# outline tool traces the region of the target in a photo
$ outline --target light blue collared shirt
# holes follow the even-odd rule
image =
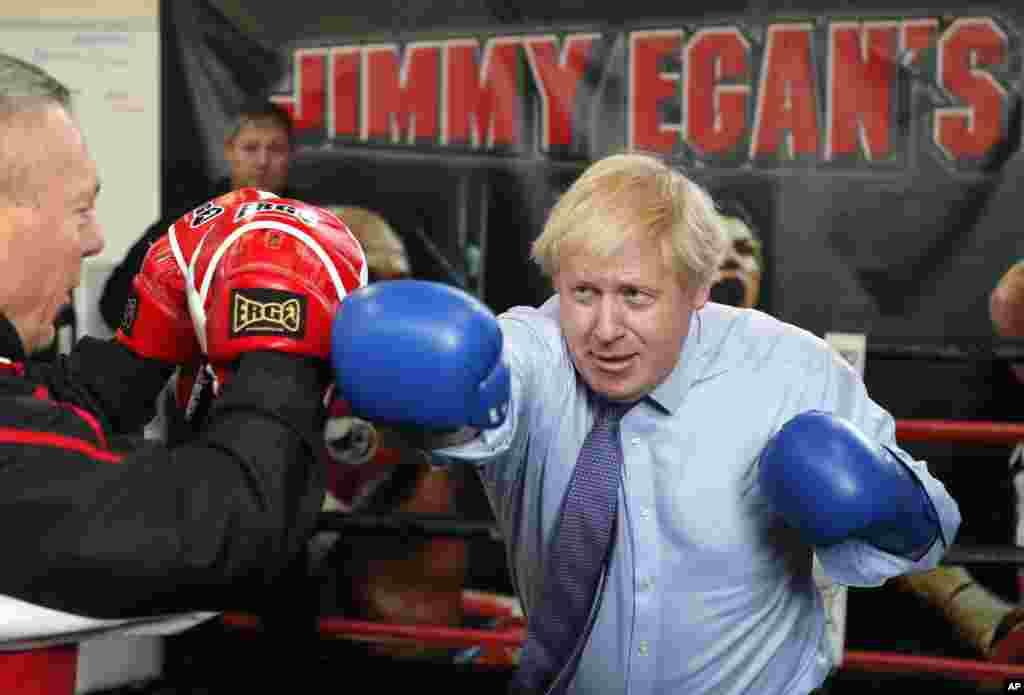
[[[862,541],[849,541],[816,551],[826,573],[840,584],[875,587],[894,575],[935,567],[959,528],[960,513],[944,486],[895,444],[895,420],[869,397],[858,374],[820,338],[761,313],[710,303],[695,314],[679,362],[666,380],[625,415],[620,427],[624,463],[616,541],[607,573],[603,601],[569,692],[607,695],[803,695],[821,684],[833,666],[826,636],[823,603],[812,578],[812,550],[770,510],[756,483],[757,458],[769,438],[791,417],[811,409],[831,412],[851,420],[870,438],[888,447],[915,473],[930,496],[941,522],[941,537],[918,562],[890,555]],[[539,308],[514,307],[500,317],[512,379],[512,398],[506,423],[461,446],[438,450],[439,460],[467,460],[476,463],[507,545],[514,582],[527,613],[539,603],[544,561],[576,459],[594,417],[587,389],[577,374],[559,328],[557,295]]]

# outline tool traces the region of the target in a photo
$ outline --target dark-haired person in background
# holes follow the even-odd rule
[[[203,200],[240,188],[256,188],[291,198],[287,183],[292,155],[292,123],[287,111],[275,103],[262,99],[255,98],[242,105],[225,138],[223,151],[230,175],[217,181]],[[168,227],[183,214],[203,201],[196,201],[185,209],[176,210],[147,228],[141,238],[133,244],[122,261],[114,268],[104,287],[100,300],[100,312],[105,322],[111,330],[116,330],[123,314],[124,307],[130,292],[132,280],[142,265],[142,261],[151,244],[165,233]]]

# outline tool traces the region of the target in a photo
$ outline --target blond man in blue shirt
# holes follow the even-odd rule
[[[940,482],[895,443],[893,417],[868,396],[860,376],[820,338],[762,313],[707,301],[727,242],[708,194],[659,158],[623,153],[594,162],[558,201],[532,250],[557,293],[540,307],[514,307],[495,320],[466,297],[422,283],[387,283],[349,296],[336,319],[333,361],[339,383],[355,409],[373,417],[416,425],[428,434],[438,462],[473,464],[481,476],[506,543],[515,584],[530,621],[537,619],[550,559],[565,550],[553,541],[574,467],[601,400],[631,404],[616,430],[622,460],[614,537],[586,635],[578,635],[579,660],[552,674],[552,692],[648,695],[807,694],[820,686],[833,668],[822,601],[812,578],[812,552],[835,582],[874,587],[890,577],[936,566],[961,523],[958,507]],[[354,371],[356,355],[379,354],[379,360]]]

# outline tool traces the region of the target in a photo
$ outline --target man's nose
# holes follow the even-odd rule
[[[621,316],[621,309],[616,298],[605,296],[600,302],[597,312],[595,331],[598,338],[603,341],[611,341],[621,336],[623,330]]]

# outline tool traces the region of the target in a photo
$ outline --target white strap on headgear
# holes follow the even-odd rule
[[[167,234],[172,253],[178,265],[183,277],[188,278],[188,265],[181,250],[180,245],[176,237],[175,224],[169,226]],[[196,253],[199,252],[197,247]]]
[[[176,222],[168,227],[168,236],[172,252],[184,277],[188,278],[189,264],[185,259],[176,236]],[[258,200],[263,200],[280,197],[274,193],[257,189]],[[214,216],[203,221],[204,224],[219,216],[229,207],[225,206],[219,206],[220,211]],[[197,210],[204,208],[208,205],[213,205],[213,200],[195,209]],[[194,253],[197,254],[202,244],[201,239]]]
[[[339,300],[347,296],[347,291],[333,262],[319,243],[305,232],[291,225],[272,220],[248,222],[237,229],[224,239],[214,252],[198,290],[195,276],[197,260],[205,239],[201,241],[193,256],[187,272],[187,293],[190,312],[199,342],[204,353],[207,353],[205,325],[207,319],[204,306],[216,267],[224,254],[241,236],[249,232],[271,229],[295,238],[312,250],[327,270]]]

